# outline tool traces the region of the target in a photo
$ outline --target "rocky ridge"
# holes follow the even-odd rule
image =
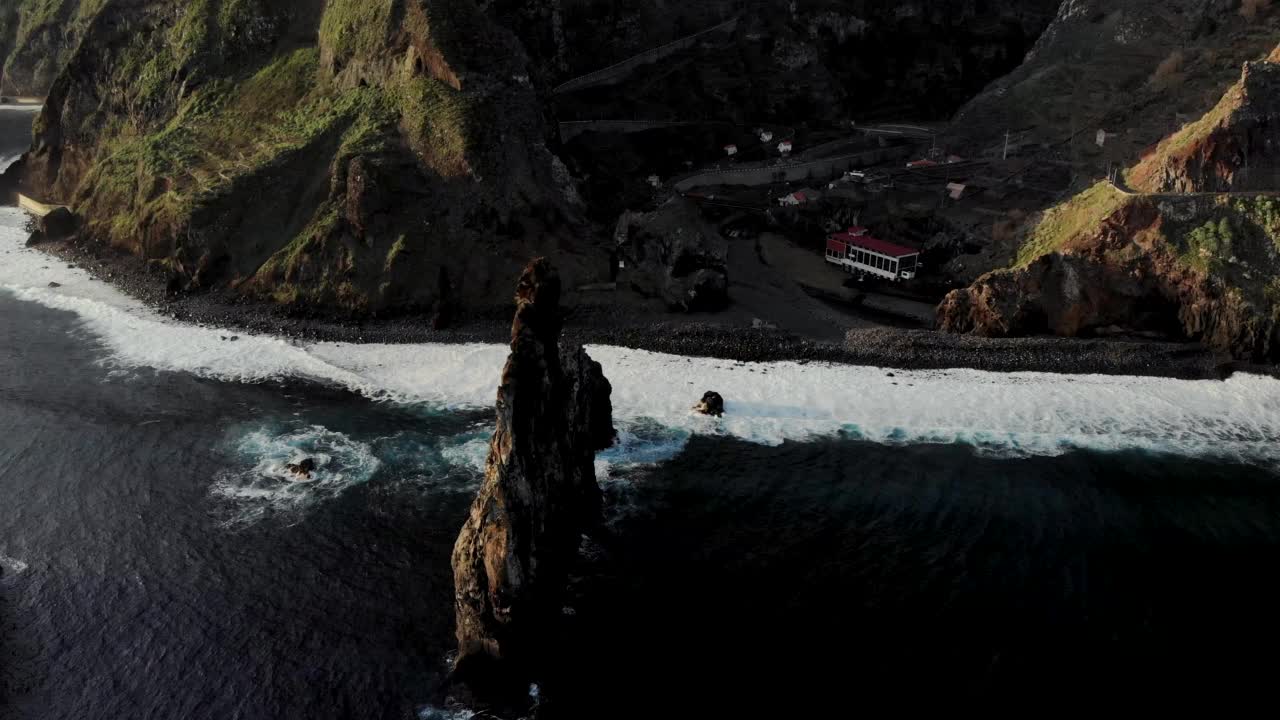
[[[211,0],[188,4],[162,0],[118,0],[95,16],[77,50],[51,90],[29,155],[15,170],[31,194],[68,203],[85,219],[86,236],[141,256],[177,290],[224,288],[285,304],[359,314],[404,310],[431,311],[444,323],[456,307],[507,306],[500,278],[514,275],[533,254],[554,256],[570,287],[600,279],[608,259],[582,220],[566,178],[544,141],[546,132],[528,76],[528,60],[517,39],[470,0],[400,2]]]
[[[1245,62],[1240,80],[1229,89],[1215,106],[1199,120],[1184,127],[1145,156],[1126,176],[1127,183],[1136,190],[1151,193],[1183,193],[1268,191],[1280,188],[1280,87],[1280,52],[1279,48],[1268,60]]]
[[[1280,13],[1268,3],[1208,2],[1201,0],[1069,0],[1060,4],[1057,14],[1019,67],[989,85],[958,112],[951,127],[949,142],[966,156],[999,156],[1008,130],[1015,149],[1044,149],[1047,158],[1072,160],[1101,175],[1110,164],[1132,164],[1181,124],[1205,115],[1239,77],[1241,64],[1263,56],[1273,48],[1280,23]],[[1099,129],[1109,134],[1101,148],[1093,141]]]
[[[1126,175],[1133,190],[1102,182],[1046,213],[1025,244],[1015,267],[986,274],[969,287],[949,294],[938,309],[939,326],[946,331],[999,337],[1047,333],[1063,336],[1138,334],[1200,341],[1244,361],[1275,362],[1280,359],[1280,197],[1276,197],[1274,171],[1267,170],[1274,151],[1267,137],[1280,119],[1280,68],[1273,53],[1267,60],[1247,63],[1240,78],[1206,116],[1165,140]],[[1252,158],[1251,175],[1246,175],[1246,158]]]

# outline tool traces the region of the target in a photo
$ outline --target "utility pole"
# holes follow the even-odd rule
[[[1010,131],[1006,130],[1004,146],[1002,160],[1007,160],[1009,147],[1010,137]]]

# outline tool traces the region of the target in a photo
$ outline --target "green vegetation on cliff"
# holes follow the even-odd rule
[[[1160,186],[1162,172],[1167,168],[1184,160],[1216,132],[1226,126],[1232,117],[1243,105],[1243,88],[1238,84],[1231,87],[1217,104],[1197,120],[1184,126],[1162,141],[1133,167],[1124,172],[1126,182],[1130,187],[1149,192],[1159,192],[1165,189]]]
[[[7,0],[3,3],[9,7],[0,8],[0,63],[5,81],[0,91],[21,94],[40,95],[46,92],[59,70],[74,51],[76,43],[93,19],[106,4],[108,0]]]
[[[1210,206],[1189,220],[1166,222],[1162,232],[1183,265],[1219,282],[1226,288],[1237,292],[1241,298],[1258,306],[1269,308],[1277,303],[1276,289],[1280,287],[1280,201],[1271,196],[1239,197],[1222,196],[1214,200]]]
[[[439,81],[423,77],[415,77],[394,89],[406,136],[417,151],[430,158],[430,165],[447,175],[465,172],[467,152],[474,148],[471,135],[474,126],[471,105],[462,94]]]
[[[384,151],[394,143],[405,142],[419,151],[425,163],[446,177],[465,172],[468,146],[468,105],[460,93],[437,81],[418,77],[385,88],[363,87],[343,89],[321,76],[317,48],[303,48],[279,57],[247,78],[212,81],[184,98],[174,116],[162,127],[149,131],[127,125],[104,145],[99,158],[76,194],[113,211],[90,216],[111,219],[105,230],[112,242],[125,247],[134,243],[139,229],[157,224],[178,229],[203,201],[217,196],[239,178],[269,168],[282,156],[310,146],[324,135],[339,138],[332,166],[341,168],[353,156]],[[291,265],[297,253],[296,242],[281,251],[279,261],[263,270],[268,272]],[[320,227],[313,223],[305,233]]]
[[[336,58],[344,61],[354,56],[371,54],[385,45],[385,41],[392,29],[392,23],[397,7],[402,4],[396,0],[331,0],[327,5],[320,27],[320,45]]]
[[[1046,254],[1063,250],[1072,243],[1083,239],[1095,232],[1104,221],[1125,205],[1128,198],[1107,182],[1101,181],[1066,202],[1047,211],[1018,252],[1014,267],[1023,267]]]
[[[586,252],[560,241],[583,228],[556,183],[526,58],[514,36],[496,25],[476,0],[123,0],[111,1],[112,20],[92,23],[42,113],[23,179],[34,193],[70,204],[82,217],[86,236],[135,253],[166,273],[174,289],[224,288],[285,302],[356,311],[378,311],[390,305],[432,308],[443,296],[506,303],[510,294],[470,267],[482,246],[495,264],[516,264],[537,243],[574,258]],[[501,245],[497,234],[533,240]]]
[[[128,125],[104,145],[92,169],[82,182],[76,196],[91,198],[94,205],[115,210],[91,216],[95,222],[99,216],[111,219],[107,235],[114,244],[128,246],[136,239],[138,229],[157,222],[171,228],[180,226],[202,197],[210,196],[232,181],[237,174],[255,170],[283,152],[301,147],[327,127],[326,114],[306,112],[301,100],[312,90],[318,64],[314,49],[303,49],[282,57],[241,83],[227,82],[212,83],[190,97],[163,128],[149,132]]]

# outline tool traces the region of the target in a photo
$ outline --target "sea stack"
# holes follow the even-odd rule
[[[600,366],[579,346],[560,349],[560,278],[546,259],[530,262],[518,284],[510,353],[498,387],[496,428],[492,439],[484,480],[455,545],[452,560],[455,580],[458,657],[454,667],[455,685],[482,703],[502,703],[527,690],[534,666],[555,634],[570,566],[578,551],[582,534],[599,523],[601,497],[594,470],[594,455],[614,441],[610,385]]]

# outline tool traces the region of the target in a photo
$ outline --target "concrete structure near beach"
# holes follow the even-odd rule
[[[22,194],[20,192],[17,196],[17,203],[20,209],[36,217],[43,217],[49,214],[55,210],[67,206],[61,205],[44,203]]]

